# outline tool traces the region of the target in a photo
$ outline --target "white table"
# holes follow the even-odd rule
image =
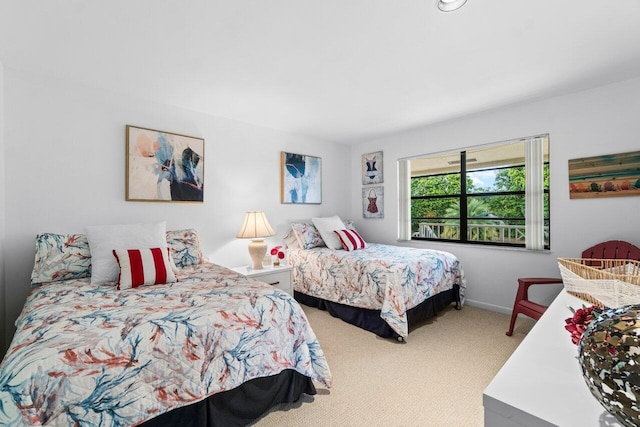
[[[265,266],[261,269],[255,270],[256,269],[251,269],[245,266],[230,268],[233,270],[241,274],[249,277],[255,280],[269,284],[283,290],[293,296],[292,275],[293,268],[290,265],[282,264],[279,266]]]
[[[579,362],[577,346],[572,343],[570,334],[564,329],[565,319],[571,317],[572,313],[569,307],[576,309],[589,304],[567,293],[563,290],[501,369],[483,393],[483,399],[486,427],[527,426],[622,426],[591,394],[583,378]]]

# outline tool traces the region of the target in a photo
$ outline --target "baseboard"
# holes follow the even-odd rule
[[[473,300],[465,298],[465,305],[467,305],[479,308],[504,314],[511,315],[512,307],[504,307]]]

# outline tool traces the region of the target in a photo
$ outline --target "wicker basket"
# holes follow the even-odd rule
[[[558,258],[558,262],[565,288],[567,292],[592,304],[603,307],[616,308],[627,305],[640,304],[640,261],[621,259],[564,258]]]

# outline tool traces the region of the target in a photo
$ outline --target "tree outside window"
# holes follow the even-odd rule
[[[527,229],[542,233],[545,248],[549,248],[549,183],[548,134],[535,139],[540,143],[540,156],[531,155],[530,138],[468,149],[459,152],[417,157],[410,159],[410,215],[412,239],[443,240],[459,242],[525,247]],[[540,227],[528,228],[527,200],[536,192],[542,192],[542,207]],[[527,168],[542,167],[541,182],[531,181],[527,189]]]

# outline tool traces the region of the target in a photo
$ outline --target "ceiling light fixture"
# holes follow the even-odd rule
[[[460,8],[465,4],[467,0],[437,0],[437,6],[440,11],[447,12],[454,11]]]

